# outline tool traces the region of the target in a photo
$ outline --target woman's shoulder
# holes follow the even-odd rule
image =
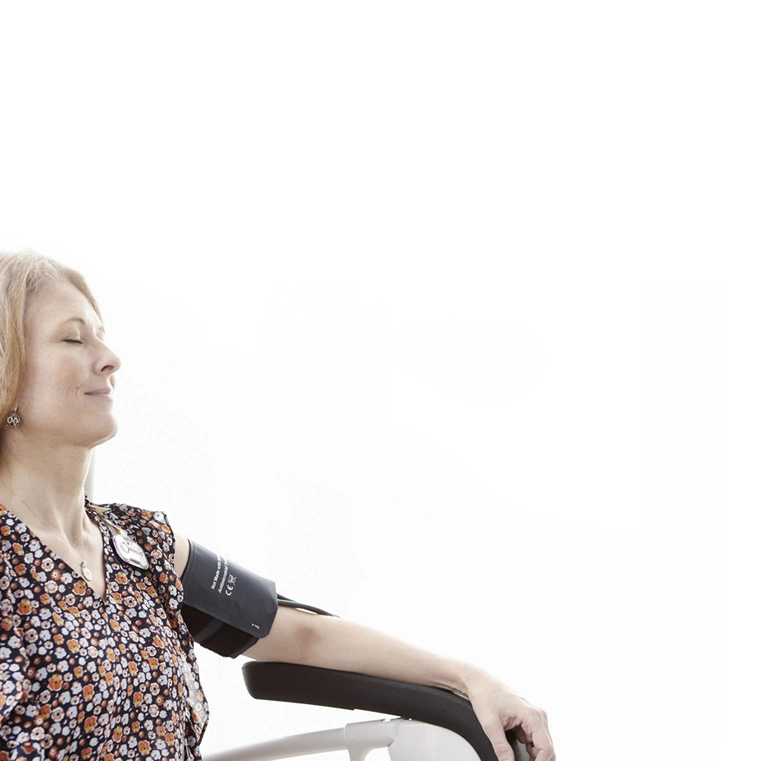
[[[98,504],[89,501],[88,506],[94,513],[108,523],[112,523],[128,533],[135,539],[172,546],[175,540],[172,528],[165,512],[160,510],[150,510],[122,503],[110,503]]]
[[[139,545],[150,565],[157,574],[157,583],[164,584],[170,581],[173,587],[176,576],[174,568],[174,560],[176,552],[176,539],[164,511],[144,509],[123,503],[96,504],[89,501],[89,507],[103,522],[113,535],[112,543],[115,547],[114,529],[116,528]]]
[[[167,515],[163,510],[152,510],[117,502],[105,503],[94,503],[88,499],[87,506],[95,513],[116,520],[134,523],[138,525],[153,525],[164,526],[166,531],[170,530]]]

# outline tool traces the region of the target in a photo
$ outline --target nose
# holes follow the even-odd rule
[[[99,359],[100,371],[103,374],[111,375],[117,371],[121,366],[121,361],[117,354],[104,344],[104,355]]]

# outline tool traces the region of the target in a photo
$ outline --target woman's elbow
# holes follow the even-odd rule
[[[279,607],[269,634],[243,653],[246,656],[255,660],[301,664],[310,664],[319,638],[316,620],[323,617],[291,608]]]

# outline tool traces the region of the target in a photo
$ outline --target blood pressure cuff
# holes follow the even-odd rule
[[[190,541],[190,557],[181,579],[184,590],[182,615],[195,642],[221,655],[234,658],[241,654],[259,640],[269,634],[278,606],[275,583],[257,575],[211,551]]]

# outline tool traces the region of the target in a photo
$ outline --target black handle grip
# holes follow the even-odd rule
[[[469,742],[482,761],[497,761],[491,742],[483,730],[468,700],[447,690],[353,673],[291,664],[250,661],[243,666],[243,675],[249,694],[254,698],[348,709],[357,709],[407,718],[443,727],[455,732]],[[507,738],[515,753],[515,761],[529,761],[529,756],[525,748],[508,731]]]

